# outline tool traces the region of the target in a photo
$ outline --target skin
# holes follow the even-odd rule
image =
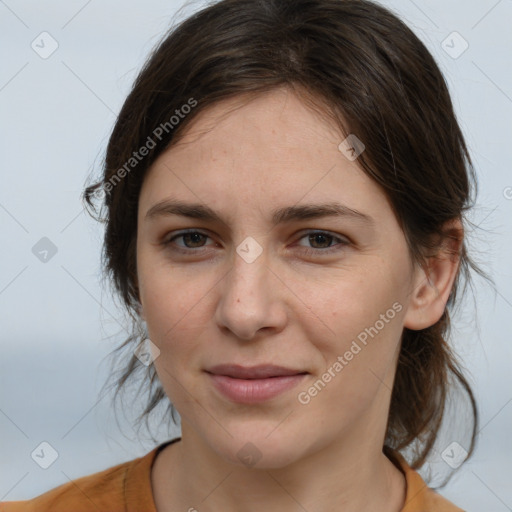
[[[188,126],[178,144],[165,151],[149,170],[140,193],[137,240],[137,270],[142,317],[146,320],[149,336],[160,352],[154,363],[164,390],[180,414],[182,422],[182,440],[164,449],[154,463],[151,478],[157,511],[183,510],[248,512],[270,510],[315,512],[328,510],[397,512],[403,508],[406,491],[404,476],[382,452],[402,328],[420,329],[436,323],[443,311],[457,270],[456,260],[442,256],[430,262],[430,281],[421,267],[412,263],[404,236],[381,188],[337,148],[345,137],[323,116],[306,106],[293,92],[283,87],[241,103],[240,98],[221,102],[205,110]],[[204,370],[221,362],[251,365],[270,363],[310,372],[298,386],[266,402],[252,405],[236,404],[217,392]],[[403,307],[307,405],[297,401],[298,393],[308,389],[348,350],[358,334],[374,324],[397,302]],[[271,212],[280,207],[337,201],[372,218],[372,224],[346,216],[294,221],[272,227]],[[170,196],[181,201],[206,204],[220,215],[221,223],[168,215],[146,219],[148,209]],[[245,261],[235,250],[248,237],[252,237],[264,250],[252,263]],[[251,441],[261,458],[250,468],[236,456],[239,450]],[[207,236],[177,238],[169,245],[162,244],[181,231],[194,228]],[[328,238],[308,237],[310,230],[321,230]]]

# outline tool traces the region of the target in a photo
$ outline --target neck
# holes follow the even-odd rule
[[[403,475],[383,453],[375,439],[375,425],[371,422],[366,424],[366,432],[358,431],[357,436],[343,435],[343,441],[330,444],[319,449],[315,447],[311,454],[280,468],[264,469],[250,468],[230,463],[213,451],[195,431],[182,421],[182,439],[167,448],[173,448],[173,453],[169,452],[166,464],[163,490],[155,495],[158,512],[185,510],[206,512],[221,510],[228,512],[258,512],[262,510],[303,511],[312,512],[330,510],[342,510],[346,512],[362,512],[378,510],[385,512],[400,512],[405,499],[405,480]]]

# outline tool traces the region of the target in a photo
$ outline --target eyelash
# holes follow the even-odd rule
[[[307,255],[316,255],[314,256],[331,254],[340,250],[346,246],[347,246],[351,243],[346,239],[326,231],[313,230],[305,233],[298,239],[300,240],[311,235],[325,235],[329,238],[333,238],[333,241],[338,240],[339,243],[329,248],[324,249],[304,248],[303,252]],[[181,238],[188,234],[199,234],[208,238],[211,238],[207,234],[197,230],[191,230],[189,231],[183,231],[175,235],[169,239],[163,242],[163,246],[170,247],[174,240]],[[181,248],[172,247],[171,251],[189,255],[195,252],[198,253],[205,247],[183,249]]]

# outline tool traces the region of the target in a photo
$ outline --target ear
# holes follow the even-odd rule
[[[432,326],[440,319],[443,314],[459,268],[460,256],[463,240],[463,227],[459,218],[448,222],[443,227],[443,233],[435,253],[428,258],[424,266],[417,266],[413,282],[409,306],[404,319],[404,326],[412,330],[420,330]]]

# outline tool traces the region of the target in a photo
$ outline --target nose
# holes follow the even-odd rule
[[[215,320],[220,329],[230,331],[238,338],[245,340],[252,340],[260,330],[273,331],[277,333],[284,329],[287,317],[284,293],[285,286],[276,274],[268,267],[264,252],[254,261],[249,263],[237,254],[235,254],[233,266],[218,284],[218,290],[220,295],[215,314]]]

